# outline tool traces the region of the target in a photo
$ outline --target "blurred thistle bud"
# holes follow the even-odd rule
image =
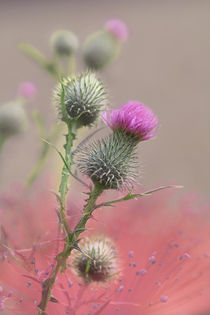
[[[19,85],[18,90],[18,96],[22,97],[23,98],[28,100],[33,99],[37,91],[36,87],[33,83],[29,81],[24,81],[26,82],[23,82]]]
[[[76,35],[69,31],[65,30],[60,30],[58,31],[57,31],[52,34],[51,41],[52,48],[55,53],[61,56],[68,56],[75,53],[78,49],[79,43],[78,45],[78,40],[76,36]]]
[[[72,256],[72,266],[75,272],[78,276],[82,278],[85,283],[96,282],[106,282],[114,278],[119,272],[119,263],[116,248],[112,241],[108,238],[100,236],[100,237],[84,238],[79,244],[81,251],[76,251]]]
[[[104,86],[102,82],[97,79],[94,73],[82,73],[82,74],[64,79],[63,82],[59,83],[55,91],[54,96],[54,101],[59,113],[60,119],[66,122],[75,120],[77,127],[87,126],[95,122],[104,106],[106,102],[106,94]],[[62,104],[62,99],[63,101],[64,104]]]
[[[158,119],[154,114],[152,110],[143,104],[135,101],[128,101],[125,105],[118,109],[112,110],[109,114],[109,118],[106,112],[102,115],[105,122],[113,131],[118,130],[122,130],[127,134],[135,138],[139,141],[147,140],[151,138],[156,135],[159,124]]]
[[[16,102],[14,101],[0,106],[0,135],[2,138],[6,138],[10,136],[16,135],[23,132],[26,128],[27,126],[27,118],[23,107],[21,103],[20,102]]]
[[[103,189],[121,189],[130,188],[135,180],[137,174],[138,164],[135,152],[135,147],[137,143],[135,138],[127,136],[124,131],[118,130],[105,139],[99,140],[87,146],[82,146],[77,154],[77,165],[80,171],[91,179],[93,183],[102,186]]]
[[[105,25],[105,29],[118,39],[120,41],[126,41],[128,37],[128,30],[126,24],[122,21],[118,19],[111,19],[107,21]]]
[[[107,66],[108,65],[118,57],[120,49],[120,44],[118,40],[111,33],[106,31],[107,30],[103,30],[95,33],[90,36],[89,36],[84,45],[83,56],[84,54],[84,60],[88,68],[95,70],[99,70]]]
[[[113,19],[106,22],[104,29],[95,33],[88,37],[84,45],[84,59],[86,64],[90,69],[99,70],[105,67],[114,61],[118,57],[120,50],[121,46],[121,42],[126,41],[128,32],[126,25],[121,21],[117,19]]]

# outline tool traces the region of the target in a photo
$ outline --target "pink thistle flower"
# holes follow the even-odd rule
[[[33,83],[29,81],[24,81],[26,82],[23,82],[19,85],[18,90],[18,95],[26,99],[33,99],[37,91],[36,87]]]
[[[128,37],[128,31],[127,27],[125,23],[118,19],[111,19],[107,21],[105,25],[105,29],[111,33],[120,41],[126,41]]]
[[[155,315],[199,314],[210,310],[209,294],[210,290],[210,235],[209,206],[197,209],[194,200],[177,204],[172,203],[172,194],[161,193],[144,199],[117,205],[114,211],[106,209],[96,212],[95,219],[89,225],[95,231],[88,231],[87,235],[104,233],[114,240],[120,254],[122,269],[119,277],[113,282],[101,284],[94,283],[86,284],[79,279],[72,270],[70,264],[65,273],[58,275],[47,310],[48,315],[66,314],[79,315],[87,314],[92,315],[100,314],[105,315],[118,313],[124,315],[128,314]],[[55,256],[61,249],[63,245],[63,236],[58,234],[56,212],[55,214],[56,202],[49,194],[43,193],[26,201],[23,193],[21,198],[12,197],[0,199],[0,217],[2,224],[0,256],[0,309],[12,314],[37,315],[37,306],[41,298],[42,284],[50,273],[55,262]]]
[[[158,118],[154,114],[152,110],[147,107],[143,104],[135,101],[128,101],[125,105],[118,109],[112,110],[109,114],[108,118],[106,113],[103,114],[103,118],[105,122],[111,129],[115,130],[122,129],[126,132],[132,134],[139,137],[139,141],[151,139],[157,133],[158,125]]]

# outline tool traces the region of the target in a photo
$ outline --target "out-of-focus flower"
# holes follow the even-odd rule
[[[118,313],[124,315],[128,314],[143,315],[153,314],[158,315],[193,315],[210,311],[209,297],[210,291],[210,229],[209,206],[197,209],[195,200],[189,200],[178,204],[173,202],[174,196],[165,192],[136,201],[117,205],[115,209],[104,209],[95,214],[95,220],[88,225],[95,231],[87,231],[86,235],[105,233],[114,240],[119,253],[122,266],[122,274],[112,282],[85,284],[76,277],[69,266],[64,274],[58,275],[47,310],[47,314],[54,315],[71,314],[76,315],[91,314],[101,314],[105,315]],[[53,258],[63,245],[63,236],[58,234],[56,212],[55,214],[56,202],[47,194],[43,193],[30,200],[25,200],[20,197],[1,197],[0,201],[1,237],[0,287],[0,309],[5,309],[5,313],[31,315],[37,314],[37,306],[40,300],[43,280],[47,278],[51,271],[55,262]]]
[[[85,42],[83,52],[85,62],[88,68],[95,70],[100,70],[111,64],[118,57],[121,50],[121,46],[123,41],[127,40],[128,33],[127,26],[121,21],[117,19],[113,19],[107,21],[104,27],[104,29],[94,33],[89,36]]]
[[[24,81],[26,82],[23,82],[19,85],[18,90],[18,95],[26,99],[33,99],[37,91],[36,87],[33,82],[28,81]]]
[[[52,48],[55,53],[61,56],[70,56],[70,55],[75,53],[78,49],[78,40],[75,34],[69,31],[65,30],[60,30],[53,33],[51,39]]]
[[[132,134],[135,136],[139,137],[139,141],[147,140],[153,137],[157,132],[158,122],[158,118],[154,115],[153,111],[143,104],[135,101],[128,101],[125,105],[120,108],[113,110],[109,113],[109,118],[105,112],[103,115],[104,120],[109,127],[114,130],[121,129],[128,133]]]
[[[12,101],[14,102],[7,103],[0,106],[0,137],[2,137],[6,139],[7,137],[16,135],[25,131],[26,128],[28,123],[27,117],[24,109],[22,103],[21,103],[17,101]]]
[[[76,251],[71,259],[72,261],[72,266],[78,276],[82,278],[85,283],[96,282],[104,282],[108,281],[114,277],[119,273],[119,263],[116,248],[113,241],[104,236],[96,237],[86,238],[79,243],[79,246],[82,252]]]
[[[122,41],[126,41],[128,37],[128,30],[126,24],[122,21],[118,19],[111,19],[107,21],[105,25],[105,29],[113,34],[118,40]]]

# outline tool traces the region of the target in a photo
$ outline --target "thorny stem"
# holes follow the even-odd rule
[[[75,138],[75,126],[72,122],[71,125],[69,122],[68,127],[68,132],[66,135],[66,142],[64,146],[65,152],[65,159],[66,165],[65,163],[62,170],[62,175],[61,182],[59,188],[60,195],[62,203],[65,207],[66,200],[66,196],[68,191],[68,182],[70,174],[69,170],[71,170],[72,160],[72,156],[71,152],[73,144],[73,142]],[[68,165],[68,170],[67,168],[66,164],[67,165]]]
[[[79,235],[85,230],[86,223],[90,218],[94,209],[95,203],[97,199],[103,191],[102,187],[96,184],[90,194],[85,207],[84,208],[82,217],[77,224],[73,232],[70,232],[66,240],[63,251],[58,254],[56,258],[57,262],[49,278],[46,279],[43,284],[42,297],[40,304],[38,306],[38,315],[46,315],[46,309],[51,296],[51,293],[59,271],[61,272],[65,271],[67,258],[70,256],[72,250],[77,247],[78,239]]]

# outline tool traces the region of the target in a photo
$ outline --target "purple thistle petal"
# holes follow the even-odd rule
[[[128,37],[128,31],[127,27],[125,23],[118,19],[111,19],[107,21],[105,25],[105,29],[113,35],[119,40],[122,41],[126,41]]]
[[[118,109],[114,110],[109,113],[109,118],[105,112],[102,117],[107,125],[114,130],[119,129],[123,129],[127,132],[132,133],[140,138],[140,141],[149,139],[156,135],[159,126],[158,119],[154,114],[152,110],[147,107],[143,104],[135,101],[128,101],[125,105]]]

